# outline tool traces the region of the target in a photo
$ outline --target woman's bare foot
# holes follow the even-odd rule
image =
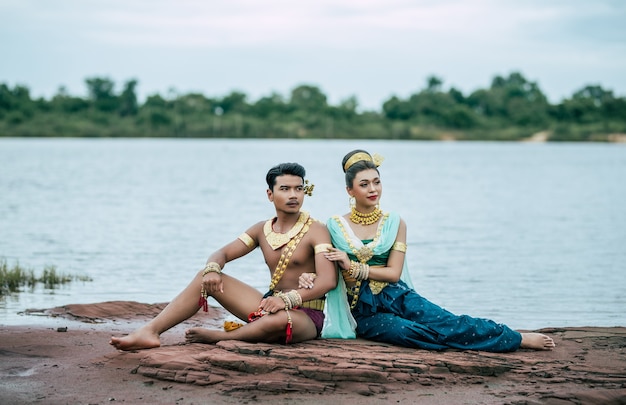
[[[146,329],[139,329],[126,336],[120,338],[116,337],[112,337],[109,343],[117,349],[126,351],[133,350],[146,349],[158,347],[160,346],[160,340],[159,335]]]
[[[219,330],[211,330],[203,328],[192,328],[185,331],[185,339],[187,343],[206,343],[210,344],[215,343],[224,339],[227,332]]]
[[[520,348],[524,349],[543,350],[552,350],[555,346],[553,339],[543,334],[539,333],[521,333],[522,337]]]

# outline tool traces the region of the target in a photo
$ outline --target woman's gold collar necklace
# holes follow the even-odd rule
[[[370,213],[364,214],[359,211],[354,207],[352,207],[350,217],[350,221],[356,224],[367,225],[371,225],[377,222],[381,218],[382,214],[382,210],[378,207]]]

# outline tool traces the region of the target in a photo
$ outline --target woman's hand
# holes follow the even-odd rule
[[[304,288],[309,289],[313,288],[314,282],[314,281],[317,276],[315,273],[302,273],[299,278],[299,288]]]
[[[329,260],[337,263],[341,269],[346,270],[350,269],[350,259],[346,253],[338,249],[333,247],[328,249],[328,252],[324,253],[324,256]]]

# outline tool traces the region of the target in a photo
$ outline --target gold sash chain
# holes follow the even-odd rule
[[[376,234],[374,240],[366,246],[365,245],[359,249],[355,247],[351,238],[339,217],[335,218],[336,222],[341,230],[345,240],[353,253],[361,263],[367,263],[374,255],[373,249],[377,246],[382,232],[383,226],[389,216],[389,213],[383,213],[382,220],[378,225]],[[354,286],[348,289],[348,294],[352,296],[352,299],[350,303],[350,308],[354,309],[358,301],[361,284],[361,281],[356,280]],[[378,294],[389,284],[386,282],[369,279],[369,283],[370,289],[374,295]],[[346,274],[342,272],[345,282],[346,280]]]
[[[278,263],[273,275],[269,288],[270,290],[274,290],[274,289],[281,279],[297,246],[309,229],[310,224],[313,222],[313,218],[309,218],[299,233],[289,241],[287,245],[281,253],[281,256]]]

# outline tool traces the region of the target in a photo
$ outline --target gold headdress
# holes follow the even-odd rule
[[[370,161],[374,163],[376,167],[379,167],[384,159],[385,158],[376,153],[373,156],[368,153],[364,152],[357,152],[348,159],[344,166],[344,172],[346,172],[351,166],[360,161]]]

